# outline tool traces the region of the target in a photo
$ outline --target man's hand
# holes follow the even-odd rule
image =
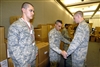
[[[30,63],[29,65],[28,63],[28,67],[31,67]]]
[[[35,55],[38,56],[38,53]]]
[[[61,52],[61,53],[64,58],[67,59],[67,53],[64,51]]]

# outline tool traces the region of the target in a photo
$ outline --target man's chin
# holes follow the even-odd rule
[[[32,17],[29,19],[32,20],[34,18]]]

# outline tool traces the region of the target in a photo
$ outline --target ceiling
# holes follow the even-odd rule
[[[84,15],[84,18],[87,19],[98,18],[96,19],[100,18],[100,0],[56,0],[62,7],[66,9],[66,11],[68,11],[73,17],[73,15],[75,12],[81,10],[79,11],[83,11]]]

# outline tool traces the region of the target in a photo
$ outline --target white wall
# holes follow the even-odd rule
[[[53,23],[55,22],[55,20],[59,19],[63,21],[64,23],[65,25],[65,23],[72,24],[73,22],[72,16],[68,15],[70,14],[66,12],[65,9],[64,9],[58,4],[53,0],[1,0],[0,5],[0,24],[1,26],[5,26],[5,37],[7,37],[7,34],[9,26],[10,26],[9,21],[9,17],[12,16],[17,16],[21,15],[21,7],[22,3],[26,1],[32,3],[34,5],[35,9],[35,16],[33,21],[33,25],[36,27],[38,24],[42,24]]]
[[[93,23],[92,28],[99,27],[100,27],[100,19],[89,19],[89,23]]]

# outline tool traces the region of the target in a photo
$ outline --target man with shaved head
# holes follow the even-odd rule
[[[22,10],[22,14],[21,18],[20,18],[16,21],[9,27],[8,36],[8,47],[10,56],[13,62],[15,67],[35,67],[35,61],[37,53],[37,48],[35,44],[34,29],[30,22],[31,19],[33,19],[34,13],[34,8],[32,4],[28,2],[24,2],[22,5],[21,10]]]
[[[74,35],[74,37],[67,51],[67,56],[72,55],[72,67],[84,67],[84,63],[86,59],[87,52],[88,48],[89,36],[90,31],[89,30],[89,26],[85,21],[83,17],[83,12],[81,11],[77,11],[74,15],[74,20],[77,24],[78,22],[78,25],[76,31]]]
[[[60,30],[62,26],[62,21],[60,20],[56,20],[55,25],[55,27],[48,33],[49,39],[49,51],[50,49],[49,53],[50,63],[50,67],[60,67],[60,62],[61,64],[60,59],[61,61],[61,56],[60,58],[61,54],[66,60],[66,52],[65,51],[60,49],[60,42],[63,41],[65,43],[67,44],[65,45],[70,44],[70,41],[69,41],[62,36]]]

